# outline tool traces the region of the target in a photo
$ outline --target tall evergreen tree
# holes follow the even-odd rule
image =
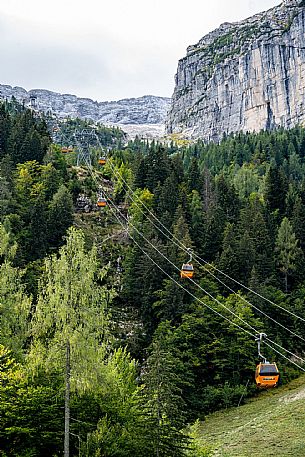
[[[163,185],[160,184],[157,188],[155,193],[156,201],[156,205],[157,215],[161,218],[164,213],[167,212],[173,222],[174,214],[178,205],[178,183],[176,179],[175,174],[172,172],[166,179]]]
[[[66,232],[68,228],[72,225],[73,219],[73,202],[72,197],[70,193],[66,187],[62,185],[54,196],[50,204],[48,215],[48,231],[49,229],[48,241],[52,247],[58,246],[62,243],[62,239]]]
[[[176,211],[173,226],[173,234],[175,238],[179,240],[181,244],[183,244],[186,248],[193,249],[193,243],[191,239],[189,228],[183,209],[181,205],[179,205]],[[177,247],[177,245],[172,245],[170,248],[171,258],[174,263],[180,265],[188,260],[187,255],[184,250]],[[177,271],[174,272],[177,274]]]
[[[272,211],[279,210],[280,215],[283,215],[285,211],[285,201],[286,195],[288,188],[287,180],[282,170],[272,164],[269,170],[266,175],[265,182],[265,199],[269,209]]]
[[[192,190],[196,190],[197,192],[201,192],[202,190],[202,185],[201,176],[198,165],[198,159],[194,157],[193,157],[186,177],[189,190],[190,193]]]
[[[224,272],[236,279],[238,279],[239,274],[240,270],[239,259],[237,232],[235,225],[228,223],[224,231],[224,235],[222,251],[219,261],[219,269]],[[232,287],[232,284],[229,285]]]
[[[234,221],[238,214],[239,213],[240,203],[233,184],[229,184],[227,180],[222,174],[216,181],[216,199],[217,203],[222,209],[225,215],[228,222]]]
[[[3,103],[0,103],[0,160],[7,154],[8,144],[8,138],[10,130],[10,118],[8,113]]]
[[[298,245],[299,243],[294,233],[290,221],[285,216],[280,226],[277,234],[275,250],[276,250],[277,264],[280,271],[284,274],[285,291],[288,292],[288,277],[292,275],[297,268],[298,261],[301,255],[301,250]]]
[[[299,241],[300,245],[301,250],[302,249],[303,253],[305,253],[305,206],[301,199],[302,198],[297,198],[292,211],[292,220],[291,220],[294,233],[295,233],[296,237]]]
[[[146,162],[147,164],[146,187],[153,193],[159,182],[163,184],[165,180],[170,174],[170,162],[164,147],[158,144],[154,147],[152,143]]]
[[[200,197],[198,192],[194,189],[191,196],[192,196],[190,204],[191,226],[191,235],[198,252],[201,253],[204,241],[205,227],[205,223],[204,225],[205,220],[203,208],[203,204]]]
[[[188,446],[188,437],[181,431],[186,419],[183,414],[183,401],[181,395],[181,389],[179,389],[177,376],[175,373],[175,360],[169,352],[163,349],[161,342],[157,340],[152,343],[151,352],[146,362],[145,373],[143,378],[144,384],[143,398],[144,402],[143,406],[145,413],[149,418],[148,423],[147,434],[153,450],[152,456],[161,457],[174,457],[183,456]]]
[[[216,256],[220,251],[222,246],[224,230],[226,223],[226,217],[224,212],[222,208],[217,205],[211,205],[211,206],[206,214],[205,227],[205,236],[203,248],[204,255],[206,260],[210,261],[215,260]]]

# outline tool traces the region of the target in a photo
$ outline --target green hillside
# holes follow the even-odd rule
[[[305,456],[305,375],[298,379],[285,386],[272,391],[264,392],[244,405],[237,408],[231,408],[227,410],[209,415],[200,427],[200,441],[206,443],[211,447],[213,456],[230,457],[265,456]]]
[[[199,142],[190,145],[164,144],[136,139],[125,144],[121,133],[71,119],[55,126],[56,137],[49,137],[54,125],[19,104],[0,103],[0,455],[4,457],[60,457],[65,450],[65,457],[207,457],[206,447],[218,447],[218,455],[302,455],[300,402],[292,400],[304,382],[286,386],[304,370],[305,317],[305,128],[229,136],[218,145]],[[256,336],[263,331],[267,336],[263,342],[263,356],[278,363],[283,389],[258,395],[252,378],[258,358]],[[257,398],[240,409],[228,410],[237,406],[242,395]],[[181,277],[185,261],[194,273],[194,279]],[[200,444],[189,438],[195,435],[204,441]],[[104,156],[107,162],[101,167],[99,158]]]

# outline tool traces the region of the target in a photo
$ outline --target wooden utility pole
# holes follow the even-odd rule
[[[64,444],[64,457],[68,457],[70,456],[69,449],[69,445],[70,439],[69,441],[70,429],[70,372],[71,368],[70,363],[70,343],[69,338],[66,343],[66,374],[65,397],[65,421]]]

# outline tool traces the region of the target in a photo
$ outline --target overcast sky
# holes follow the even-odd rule
[[[0,84],[18,85],[28,89],[41,88],[63,93],[70,93],[100,101],[150,95],[171,96],[174,88],[174,77],[179,59],[185,56],[187,46],[194,44],[203,36],[224,22],[236,21],[279,4],[280,0],[88,0],[54,0],[50,1],[36,0],[0,0]]]

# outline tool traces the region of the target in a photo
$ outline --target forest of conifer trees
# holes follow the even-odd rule
[[[305,313],[305,128],[256,133],[242,133],[224,138],[219,144],[198,142],[178,146],[173,140],[167,144],[137,139],[126,143],[123,132],[99,126],[102,147],[111,147],[105,167],[98,166],[99,150],[92,150],[92,168],[76,165],[76,151],[62,155],[61,146],[52,143],[47,120],[13,101],[0,104],[0,451],[2,456],[63,456],[65,395],[67,382],[67,347],[69,351],[70,416],[70,455],[122,457],[129,456],[208,456],[210,452],[197,443],[195,422],[215,410],[237,405],[242,394],[244,399],[257,394],[254,379],[255,366],[259,360],[253,330],[266,333],[274,345],[263,347],[268,360],[276,361],[281,373],[280,383],[287,383],[301,372],[291,361],[291,353],[301,356],[304,352],[304,319],[296,319]],[[180,279],[179,269],[189,256],[183,246],[193,252],[194,281]],[[69,120],[60,126],[67,137],[76,128],[91,127],[85,121]],[[106,208],[98,209],[95,203],[101,187],[109,201]],[[90,211],[84,212],[78,205],[80,195],[91,202]],[[272,349],[287,348],[286,359]]]

